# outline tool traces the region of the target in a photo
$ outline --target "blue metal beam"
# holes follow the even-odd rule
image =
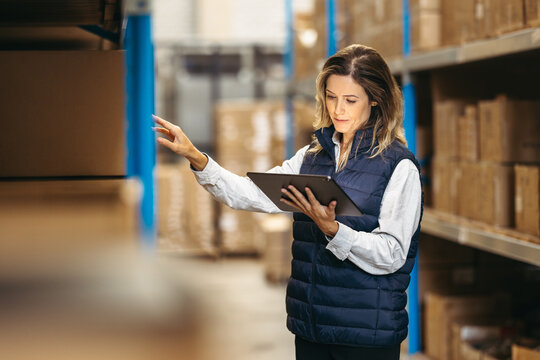
[[[288,84],[292,83],[294,75],[294,27],[293,4],[293,0],[285,0],[285,11],[286,33],[286,39],[284,57],[285,76]],[[285,99],[286,129],[286,143],[285,156],[287,160],[294,155],[295,146],[294,141],[294,118],[293,89],[289,85]]]
[[[337,51],[337,38],[338,30],[336,25],[337,21],[336,22],[337,14],[337,9],[336,0],[326,0],[327,29],[327,52],[326,50],[327,57],[334,55]]]
[[[153,172],[155,164],[156,154],[155,136],[152,130],[152,115],[154,111],[154,54],[151,36],[151,18],[149,1],[139,0],[137,1],[127,1],[126,7],[127,22],[125,36],[126,61],[127,69],[126,80],[127,89],[128,151],[128,175],[139,179],[143,189],[140,211],[139,223],[140,227],[141,241],[145,249],[154,250],[156,245],[155,214],[155,201]]]
[[[415,265],[411,274],[411,279],[408,290],[409,299],[408,303],[409,317],[408,351],[410,355],[420,351],[421,341],[421,331],[420,304],[418,282],[418,263],[419,257],[417,253]],[[416,107],[416,91],[415,86],[407,69],[405,69],[402,76],[404,104],[404,124],[406,139],[410,150],[416,154],[416,122],[417,116]],[[411,50],[410,21],[410,13],[409,0],[402,0],[403,16],[403,56],[406,57],[410,56]]]

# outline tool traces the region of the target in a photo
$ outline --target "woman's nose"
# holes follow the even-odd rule
[[[335,110],[336,115],[338,115],[343,114],[344,110],[344,105],[342,100],[338,100],[336,105]]]

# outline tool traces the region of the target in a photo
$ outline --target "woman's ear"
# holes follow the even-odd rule
[[[372,108],[373,106],[377,106],[379,104],[377,102],[373,101],[371,103]]]

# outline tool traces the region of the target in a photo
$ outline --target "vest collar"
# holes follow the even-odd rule
[[[356,132],[353,140],[352,149],[351,153],[349,157],[350,158],[355,156],[356,152],[367,151],[371,146],[373,134],[373,127],[364,129],[360,129]],[[332,124],[331,126],[319,129],[314,132],[319,142],[323,148],[334,160],[335,154],[335,144],[332,138],[335,132],[335,128]],[[375,144],[377,144],[377,140]]]

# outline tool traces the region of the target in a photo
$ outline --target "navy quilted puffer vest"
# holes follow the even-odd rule
[[[408,315],[405,309],[407,298],[406,293],[417,250],[419,227],[414,234],[404,266],[396,272],[388,275],[371,275],[347,260],[343,261],[336,258],[326,247],[328,243],[325,236],[311,219],[302,213],[294,213],[292,274],[287,287],[286,307],[288,315],[287,326],[291,332],[307,340],[320,343],[372,347],[385,347],[398,344],[406,338],[408,329]],[[378,219],[383,194],[396,165],[403,159],[409,159],[419,166],[413,155],[405,146],[395,142],[383,152],[383,157],[370,158],[366,152],[370,147],[372,139],[372,129],[360,130],[356,133],[350,157],[345,168],[336,173],[336,162],[332,137],[334,130],[333,126],[315,132],[323,150],[316,155],[306,154],[300,173],[328,175],[335,179],[365,215],[358,217],[338,216],[336,220],[358,231],[370,232],[378,227]]]

